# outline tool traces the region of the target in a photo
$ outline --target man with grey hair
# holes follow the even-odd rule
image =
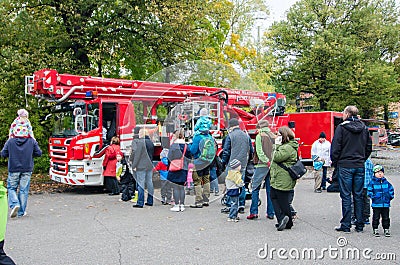
[[[364,227],[363,210],[363,198],[362,194],[364,182],[364,175],[365,173],[364,164],[366,160],[372,152],[372,141],[367,128],[363,122],[358,118],[358,110],[356,106],[347,106],[343,112],[343,122],[337,126],[332,142],[330,156],[332,161],[332,165],[337,169],[340,191],[340,196],[342,200],[342,214],[341,225],[335,228],[336,231],[349,233],[351,226],[351,206],[354,200],[354,212],[357,220],[355,228],[357,232],[362,232]]]

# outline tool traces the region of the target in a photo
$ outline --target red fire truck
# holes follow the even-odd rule
[[[222,141],[221,137],[229,119],[235,117],[241,120],[241,126],[254,138],[256,132],[255,127],[259,119],[269,119],[273,131],[283,125],[287,125],[289,116],[284,114],[285,96],[279,93],[267,93],[255,91],[226,89],[210,87],[141,81],[60,74],[56,70],[42,69],[25,78],[25,93],[51,101],[55,103],[52,115],[56,124],[49,140],[50,172],[51,179],[58,182],[74,185],[103,185],[102,166],[103,155],[102,151],[113,135],[120,137],[121,149],[127,155],[133,138],[133,128],[138,127],[144,127],[151,132],[151,138],[156,148],[154,160],[163,148],[168,146],[172,132],[179,128],[185,127],[188,139],[192,135],[195,121],[201,108],[207,108],[213,121],[212,133],[219,143]]]
[[[296,137],[300,145],[299,154],[305,164],[311,165],[312,161],[311,156],[311,147],[314,142],[318,139],[321,132],[325,132],[327,141],[332,142],[333,136],[336,128],[342,121],[342,112],[322,111],[324,112],[310,112],[290,113],[288,119],[288,124],[294,129]]]

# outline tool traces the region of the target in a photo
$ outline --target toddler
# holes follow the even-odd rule
[[[170,182],[167,180],[168,174],[168,157],[167,159],[169,149],[163,149],[160,154],[160,159],[162,160],[158,162],[154,169],[154,170],[159,172],[161,184],[161,201],[163,205],[166,205],[171,204],[172,192],[171,187],[168,182]]]
[[[135,185],[136,187],[135,181],[131,173],[130,172],[127,162],[122,153],[118,152],[116,156],[117,161],[116,168],[116,177],[119,182],[120,182],[121,186],[121,196],[120,201],[128,201],[133,199],[135,192]]]
[[[27,110],[23,109],[19,109],[17,112],[18,116],[13,122],[10,127],[9,132],[9,138],[18,137],[28,138],[31,137],[31,138],[35,139],[34,136],[31,124],[28,118],[29,115]]]
[[[194,128],[194,134],[197,135],[204,131],[209,131],[211,127],[212,123],[211,119],[208,116],[208,111],[206,108],[202,108],[200,111],[200,116],[197,121]]]
[[[373,233],[376,237],[380,236],[378,231],[379,219],[382,218],[382,226],[384,230],[384,234],[386,237],[390,237],[390,221],[389,214],[390,202],[394,197],[394,188],[387,180],[384,176],[384,170],[383,166],[379,165],[375,165],[373,169],[374,175],[371,180],[368,186],[367,191],[367,195],[371,198],[372,202],[373,215],[372,220]]]
[[[241,192],[240,190],[244,185],[242,178],[242,173],[240,172],[241,168],[241,163],[238,159],[234,159],[229,163],[230,169],[226,178],[225,182],[227,191],[226,195],[229,196],[231,203],[229,214],[227,221],[232,222],[238,222],[239,218],[238,219],[238,214],[239,196]]]

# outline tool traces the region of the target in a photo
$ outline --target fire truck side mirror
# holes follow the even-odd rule
[[[288,123],[288,127],[292,129],[295,128],[295,121],[289,121]]]

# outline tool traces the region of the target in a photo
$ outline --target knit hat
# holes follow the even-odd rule
[[[235,159],[233,159],[229,164],[229,166],[233,169],[234,169],[240,166],[241,164],[241,162],[239,160]]]
[[[269,122],[266,120],[260,120],[257,125],[256,127],[259,129],[266,127],[270,126],[269,125]]]
[[[326,138],[326,134],[323,132],[321,132],[319,136],[319,138]]]
[[[168,156],[168,154],[169,150],[167,149],[163,149],[160,154],[160,158],[164,158]]]
[[[29,115],[28,111],[24,109],[19,109],[17,112],[18,116],[21,117],[28,117]]]
[[[375,173],[380,172],[378,171],[382,171],[384,174],[384,169],[382,165],[377,164],[377,165],[374,166],[373,171]]]
[[[239,126],[239,122],[238,119],[234,118],[233,118],[229,120],[229,128],[237,126]]]
[[[202,108],[200,111],[200,116],[208,116],[209,112],[208,111],[206,108]]]
[[[133,133],[136,135],[138,135],[141,128],[140,127],[136,127],[133,129]]]

